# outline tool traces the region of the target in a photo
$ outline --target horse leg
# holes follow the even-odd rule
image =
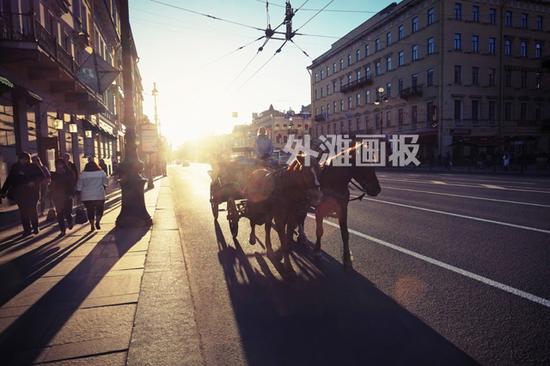
[[[318,211],[320,210],[316,210],[316,215],[315,213],[316,219],[316,241],[314,249],[314,254],[318,256],[321,252],[321,239],[323,235],[323,215]]]
[[[298,240],[297,238],[298,243],[301,243],[306,244],[308,241],[304,228],[305,224],[306,214],[302,217],[299,218],[298,231]]]
[[[345,204],[341,206],[341,208],[338,217],[341,234],[342,239],[343,243],[343,264],[345,269],[349,270],[353,269],[352,258],[352,254],[349,247],[349,234],[347,222],[347,205]]]
[[[250,226],[251,230],[249,238],[249,242],[252,246],[253,245],[256,243],[255,225],[251,219],[250,221]]]
[[[265,228],[265,241],[267,252],[270,253],[274,250],[272,250],[271,235],[271,231],[272,221],[271,223],[272,218],[268,218],[266,219]]]

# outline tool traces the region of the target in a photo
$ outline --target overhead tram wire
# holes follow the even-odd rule
[[[209,66],[218,62],[227,57],[232,55],[237,52],[255,43],[264,38],[265,38],[265,36],[261,36],[251,41],[221,56],[205,65],[205,66]]]
[[[275,52],[265,63],[260,66],[260,68],[256,70],[253,74],[249,76],[245,82],[238,88],[241,89],[261,71],[268,64],[273,60],[276,55],[280,53],[283,47],[287,44],[288,40],[285,40],[283,43]]]
[[[307,57],[312,61],[313,61],[313,58],[303,49],[297,44],[296,43],[292,38],[290,41],[295,47],[296,47]]]
[[[316,17],[327,8],[330,4],[334,2],[334,0],[330,0],[324,7],[320,9],[301,26],[298,28],[297,28],[295,32],[299,31],[302,28],[306,25]]]
[[[370,10],[357,10],[337,9],[327,9],[324,11],[328,12],[332,12],[351,13],[357,13],[374,14],[378,13],[378,11]],[[272,2],[271,5],[277,7],[283,8],[286,6],[285,5],[277,3]],[[317,11],[320,9],[310,8],[304,8],[301,10],[306,11]],[[263,3],[263,0],[255,0],[255,1]]]
[[[264,29],[239,22],[223,18],[218,17],[210,14],[201,12],[186,8],[176,5],[168,3],[158,0],[149,0],[149,1],[168,7],[191,13],[196,15],[200,15],[211,19],[220,21],[256,30],[264,31]]]

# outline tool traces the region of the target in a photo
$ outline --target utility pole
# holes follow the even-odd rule
[[[294,35],[293,33],[292,26],[292,19],[294,15],[294,11],[289,0],[286,2],[285,13],[285,18],[284,23],[286,26],[286,30],[285,37],[287,41],[291,40]]]
[[[125,145],[125,155],[124,160],[120,165],[121,176],[122,204],[121,211],[116,221],[116,226],[120,228],[137,227],[148,227],[152,225],[152,220],[146,209],[144,199],[144,185],[147,180],[142,177],[143,163],[139,158],[137,150],[136,133],[136,119],[134,107],[134,80],[133,75],[134,61],[137,56],[131,32],[129,16],[129,7],[128,0],[120,0],[121,35],[122,55],[123,68],[122,71],[124,91],[124,122],[126,126]]]
[[[158,118],[157,105],[157,96],[159,92],[156,86],[156,82],[154,82],[153,85],[152,95],[154,100],[154,116],[155,124],[157,127],[160,136],[160,126]]]

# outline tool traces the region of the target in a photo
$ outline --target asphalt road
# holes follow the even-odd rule
[[[209,204],[209,178],[206,165],[171,166],[170,177],[190,278],[197,324],[207,365],[226,365],[454,365],[478,364],[495,365],[550,365],[550,179],[495,176],[386,172],[378,173],[383,190],[379,197],[350,203],[349,224],[355,272],[344,272],[341,265],[341,243],[339,230],[332,219],[326,222],[322,257],[316,259],[307,245],[294,245],[292,253],[293,273],[284,272],[277,260],[266,255],[263,229],[256,230],[260,242],[253,246],[248,244],[248,220],[241,219],[238,240],[233,242],[223,211],[217,223],[213,219]],[[314,221],[308,218],[306,230],[310,239],[314,240]],[[276,248],[279,242],[273,232],[273,242]]]

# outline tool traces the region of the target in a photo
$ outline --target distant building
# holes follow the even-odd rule
[[[293,134],[299,137],[309,133],[311,124],[311,114],[308,107],[303,106],[299,114],[290,109],[286,112],[282,112],[275,109],[271,104],[268,109],[260,113],[254,114],[251,126],[252,132],[255,136],[259,127],[265,127],[272,140],[275,149],[282,149],[287,142],[289,134]]]
[[[420,157],[423,162],[433,162],[449,154],[458,163],[468,164],[474,161],[496,161],[504,151],[512,153],[513,158],[539,156],[550,151],[550,74],[542,69],[543,59],[550,54],[550,3],[546,1],[525,0],[507,1],[404,0],[390,5],[341,38],[311,64],[311,107],[315,122],[311,134],[349,133],[390,134],[419,134],[421,146]]]

